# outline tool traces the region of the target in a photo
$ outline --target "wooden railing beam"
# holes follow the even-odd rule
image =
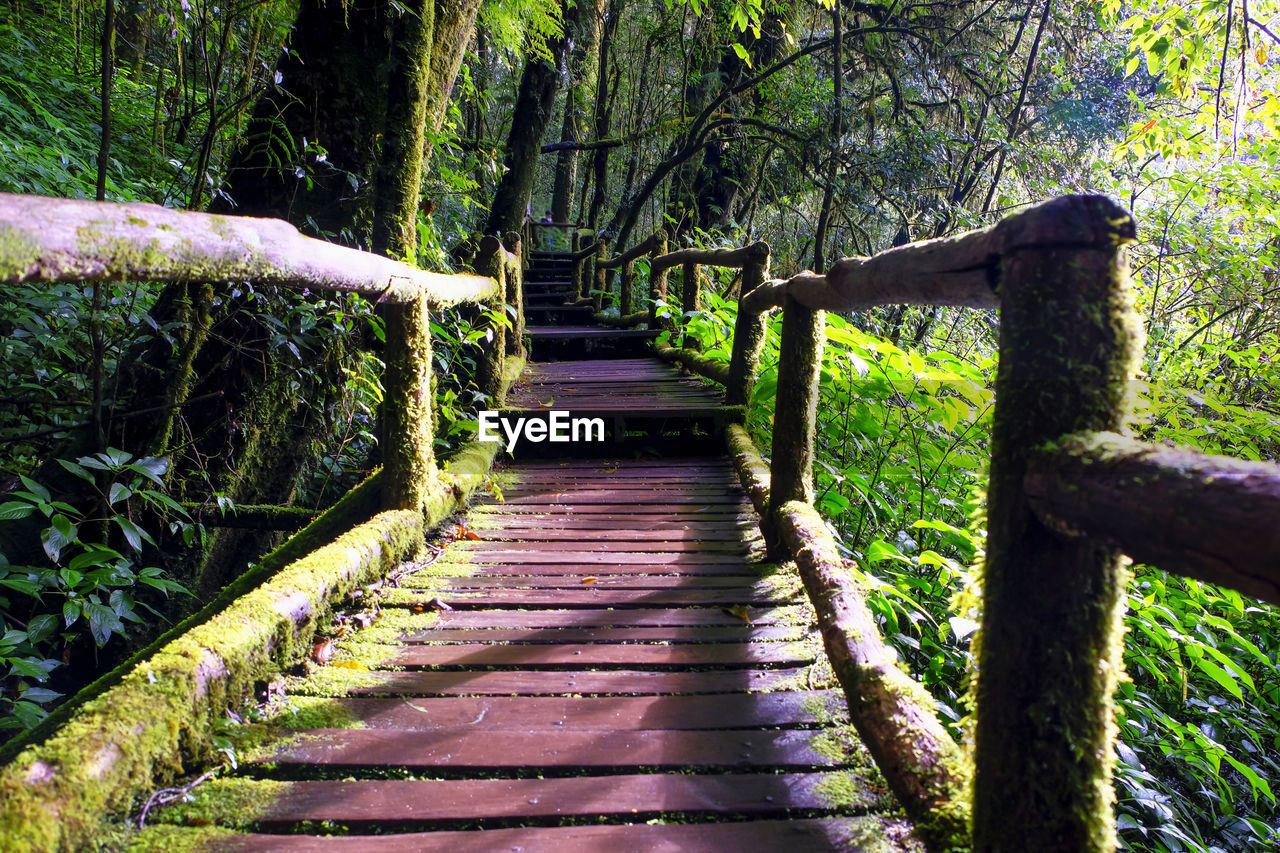
[[[658,315],[659,302],[666,304],[668,297],[668,273],[669,267],[658,267],[656,263],[657,259],[666,253],[668,237],[665,231],[661,230],[654,235],[652,246],[650,250],[652,258],[650,262],[649,289],[649,320],[650,328],[670,328],[671,324],[669,319],[659,322]]]
[[[433,398],[430,385],[432,352],[429,314],[426,298],[405,304],[383,305],[381,309],[386,341],[384,356],[384,397],[381,412],[382,483],[384,508],[420,511],[425,506],[431,486],[435,483]]]
[[[1280,466],[1265,462],[1252,462],[1142,442],[1112,433],[1086,433],[1061,439],[1033,455],[1023,484],[1032,509],[1040,520],[1063,535],[1111,542],[1133,559],[1173,572],[1232,588],[1280,605]]]
[[[502,384],[503,360],[506,353],[505,333],[506,319],[504,298],[500,297],[467,309],[466,314],[473,318],[475,327],[485,333],[476,362],[475,380],[478,390],[488,398],[493,399],[498,393]],[[498,238],[493,236],[485,236],[478,247],[475,263],[475,268],[478,273],[498,280],[501,286],[500,292],[505,295],[506,289],[505,277],[507,268],[506,252]]]
[[[754,389],[760,356],[764,345],[767,328],[765,318],[761,313],[745,310],[740,305],[735,320],[728,381],[726,385],[725,405],[748,405]],[[742,269],[741,293],[744,298],[762,284],[768,276],[770,249],[767,243],[757,242],[751,247],[753,251]]]
[[[523,339],[525,327],[523,288],[523,249],[521,235],[515,231],[509,231],[505,236],[504,241],[506,252],[504,256],[504,281],[506,302],[515,309],[515,317],[510,332],[506,338],[506,351],[508,355],[524,356],[525,352]]]
[[[260,284],[357,293],[381,303],[410,303],[425,295],[428,308],[439,309],[488,298],[498,285],[480,276],[433,273],[373,254],[302,236],[291,224],[280,220],[186,212],[143,203],[118,204],[0,193],[0,283],[65,280],[94,281],[250,281]]]
[[[765,521],[766,543],[771,553],[777,553],[781,543],[772,509],[794,500],[812,504],[814,497],[812,475],[820,371],[825,337],[825,312],[805,308],[789,300],[783,314],[771,451],[771,510]]]

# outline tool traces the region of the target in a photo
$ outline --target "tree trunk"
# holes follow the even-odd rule
[[[547,47],[553,58],[554,65],[536,56],[527,60],[522,74],[505,151],[504,162],[506,169],[496,189],[484,230],[486,234],[500,235],[508,231],[521,229],[530,201],[537,160],[541,152],[542,138],[553,107],[560,79],[559,68],[564,59],[566,41],[562,38],[547,41]]]
[[[444,2],[417,0],[399,13],[392,4],[354,0],[348,4],[303,0],[289,47],[277,65],[284,91],[270,91],[255,108],[243,144],[227,170],[233,204],[219,203],[221,211],[280,217],[350,244],[371,245],[393,256],[413,256],[416,249],[416,225],[422,165],[429,153],[425,134],[438,128],[479,7],[476,1]],[[238,504],[289,505],[310,455],[306,451],[327,436],[326,412],[338,405],[346,366],[355,357],[357,338],[335,333],[322,339],[302,363],[282,347],[271,347],[273,332],[262,322],[262,308],[226,292],[215,312],[201,291],[173,285],[163,294],[155,312],[158,323],[185,321],[194,332],[180,354],[165,347],[140,354],[130,372],[143,380],[133,387],[166,388],[164,399],[179,403],[219,389],[223,395],[185,407],[179,416],[153,422],[150,433],[134,432],[134,440],[188,458],[175,468],[198,473],[190,482],[174,484],[179,495],[202,499],[211,488],[228,494]],[[273,533],[219,529],[190,577],[198,589],[215,590],[270,544]]]

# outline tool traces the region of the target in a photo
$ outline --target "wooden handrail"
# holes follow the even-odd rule
[[[652,250],[660,235],[666,232],[656,232],[647,238],[621,254],[605,261],[597,265],[607,269],[619,267],[627,263],[638,259]]]
[[[783,307],[769,488],[751,482],[752,499],[762,502],[766,541],[773,554],[797,553],[831,657],[847,691],[854,719],[898,797],[933,848],[968,842],[986,850],[1111,851],[1116,839],[1110,787],[1115,731],[1112,699],[1121,665],[1122,550],[1136,558],[1280,603],[1280,467],[1143,444],[1114,434],[1130,414],[1129,393],[1142,343],[1141,323],[1131,307],[1125,252],[1137,229],[1127,210],[1101,196],[1067,196],[1037,205],[983,230],[835,262],[823,275],[806,271],[783,281],[744,280],[727,382],[735,404],[746,402],[763,332],[763,313]],[[867,709],[884,665],[847,648],[850,638],[828,605],[843,595],[857,609],[861,594],[842,585],[836,557],[820,558],[824,530],[809,518],[823,310],[858,311],[875,305],[904,303],[999,308],[1001,335],[993,435],[982,631],[977,667],[972,839],[964,839],[963,772],[948,749],[905,758],[916,747],[896,741],[875,716],[914,717],[889,706]],[[698,249],[654,257],[652,293],[664,299],[666,270],[712,257]],[[734,446],[744,478],[759,480],[764,461],[741,462],[746,451]],[[850,666],[872,679],[853,690],[840,673]],[[695,363],[691,353],[668,348],[661,355]]]
[[[488,275],[432,273],[381,256],[302,236],[295,227],[281,220],[186,212],[143,203],[118,204],[0,193],[0,284],[33,281],[244,281],[315,290],[358,293],[375,301],[382,316],[386,336],[383,409],[381,418],[384,471],[381,484],[385,508],[421,510],[440,488],[434,457],[434,424],[431,394],[431,344],[429,311],[467,304],[501,305],[510,295],[522,306],[519,257],[503,251],[496,238],[487,238],[479,259]],[[477,380],[484,392],[492,394],[500,383],[507,346],[499,326],[479,362]],[[518,248],[518,236],[511,234],[507,240]],[[516,330],[524,330],[521,314]]]
[[[496,281],[476,275],[434,273],[370,253],[303,236],[284,220],[229,216],[175,210],[146,203],[109,203],[0,193],[0,284],[39,280],[120,281],[202,281],[241,280],[292,287],[357,293],[384,303],[406,303],[425,296],[429,308],[440,309],[493,297]]]
[[[1280,605],[1280,465],[1205,454],[1197,451],[1145,443],[1113,433],[1089,433],[1062,438],[1037,452],[1030,462],[1024,482],[1032,510],[1046,525],[1067,536],[1110,541],[1136,560],[1205,581],[1220,584]]]
[[[744,247],[712,249],[691,248],[658,255],[652,260],[651,269],[663,269],[685,264],[709,265],[733,268],[743,267],[757,257],[759,250],[756,246],[765,245],[759,242]]]

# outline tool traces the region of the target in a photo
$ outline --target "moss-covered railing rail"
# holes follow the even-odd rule
[[[381,256],[306,237],[285,221],[179,211],[148,204],[111,204],[0,193],[0,284],[27,281],[216,281],[237,280],[307,289],[358,293],[379,303],[386,323],[386,373],[384,377],[384,501],[387,508],[410,509],[425,505],[434,471],[432,406],[429,393],[431,358],[428,312],[469,303],[501,306],[508,298],[506,280],[520,267],[505,260],[508,254],[494,237],[483,242],[476,259],[486,275],[444,274],[423,270]],[[486,347],[481,369],[491,390],[507,350],[500,333],[495,346]]]
[[[596,278],[594,290],[597,300],[604,296],[611,298],[613,287],[608,275],[610,270],[619,270],[619,317],[596,316],[599,320],[625,326],[647,322],[652,327],[659,326],[674,331],[678,324],[672,317],[672,311],[662,312],[663,307],[679,309],[678,314],[683,318],[701,309],[700,266],[712,266],[742,270],[741,293],[745,295],[764,283],[769,272],[770,248],[763,240],[740,248],[712,249],[689,248],[667,253],[668,235],[661,229],[617,257],[606,258],[603,244],[595,264]],[[735,327],[732,361],[727,366],[687,348],[688,339],[682,337],[677,347],[661,343],[655,345],[657,353],[667,360],[678,361],[690,370],[726,386],[726,406],[741,406],[749,401],[764,339],[764,323],[758,314],[739,314]],[[649,259],[648,285],[644,300],[647,307],[634,311],[635,261],[647,255]],[[680,305],[669,304],[669,271],[681,267]],[[603,305],[598,301],[595,309],[599,312]]]
[[[113,204],[0,194],[0,284],[30,281],[236,281],[358,293],[377,302],[385,320],[383,468],[230,585],[205,607],[55,710],[39,728],[5,745],[0,770],[0,838],[5,851],[83,849],[91,845],[107,815],[127,808],[159,782],[213,755],[216,721],[280,671],[303,660],[336,601],[420,551],[425,532],[445,518],[485,479],[498,444],[474,442],[461,448],[438,470],[433,450],[429,310],[482,305],[475,318],[487,328],[476,381],[498,401],[522,368],[520,334],[505,335],[505,302],[517,307],[523,302],[519,235],[508,234],[509,252],[495,237],[482,240],[475,265],[485,275],[444,275],[425,271],[378,256],[303,237],[285,222],[177,211],[146,204]],[[244,507],[240,522],[281,527],[277,507]]]

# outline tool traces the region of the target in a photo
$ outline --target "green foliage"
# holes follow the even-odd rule
[[[141,623],[140,609],[161,616],[139,594],[149,588],[164,594],[187,591],[157,567],[138,565],[147,546],[156,547],[155,539],[139,522],[143,511],[175,518],[174,526],[193,536],[187,512],[167,495],[163,478],[169,461],[154,457],[136,458],[120,449],[57,462],[73,478],[86,483],[97,499],[89,512],[55,497],[48,487],[22,475],[22,488],[9,492],[0,506],[0,521],[39,520],[39,541],[44,559],[34,565],[13,565],[3,553],[0,559],[0,665],[8,668],[2,682],[0,728],[32,727],[45,715],[41,707],[63,694],[42,686],[70,646],[87,635],[98,649],[127,632],[126,623]]]

